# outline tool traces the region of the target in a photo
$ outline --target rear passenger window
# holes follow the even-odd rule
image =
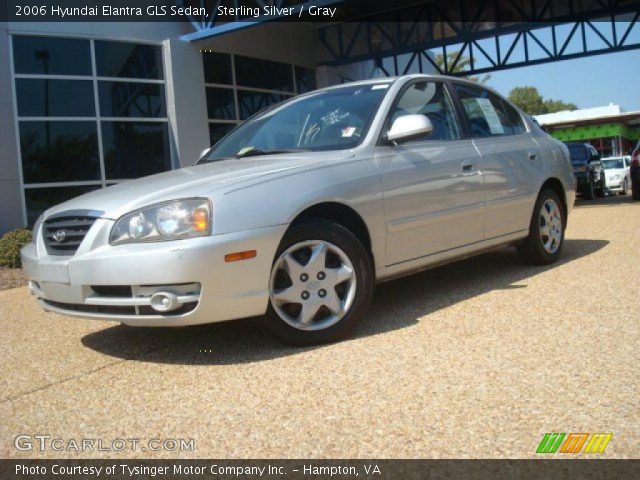
[[[405,91],[401,95],[391,115],[389,126],[399,117],[411,114],[421,114],[427,116],[433,126],[433,131],[419,140],[450,140],[459,138],[459,132],[455,117],[455,110],[442,82],[428,82],[424,81],[413,84]]]
[[[469,123],[472,136],[477,137],[487,137],[501,135],[514,135],[526,132],[525,126],[519,113],[503,99],[484,89],[470,85],[455,83],[455,90],[463,106],[465,114]]]

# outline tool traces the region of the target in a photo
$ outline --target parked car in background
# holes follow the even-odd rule
[[[630,172],[631,156],[619,156],[617,157],[608,157],[600,159],[604,170],[605,182],[605,191],[612,193],[619,193],[622,195],[626,195],[630,186]]]
[[[633,200],[638,201],[640,200],[640,142],[639,140],[631,156],[630,175],[631,184],[632,192],[632,196]]]
[[[34,227],[34,241],[21,251],[31,290],[44,309],[68,315],[117,321],[134,326],[176,326],[215,322],[260,315],[264,326],[285,342],[298,345],[333,341],[348,336],[370,303],[376,283],[506,245],[516,246],[524,262],[541,265],[555,262],[561,253],[567,220],[575,198],[574,180],[567,147],[548,135],[500,95],[474,82],[441,76],[414,75],[397,78],[365,81],[310,92],[273,106],[248,120],[221,140],[194,166],[125,182],[75,198],[46,211]]]
[[[600,156],[595,148],[589,144],[585,143],[567,143],[577,183],[577,192],[585,199],[590,200],[597,196],[604,196],[605,192],[605,181]]]

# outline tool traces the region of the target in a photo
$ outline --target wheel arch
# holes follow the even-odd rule
[[[563,217],[564,224],[565,228],[567,223],[568,217],[568,207],[565,189],[562,183],[558,178],[554,177],[550,177],[542,184],[539,190],[539,195],[544,189],[549,189],[553,191],[560,197],[564,214]]]
[[[307,207],[296,215],[291,222],[289,228],[308,220],[317,218],[333,222],[338,224],[350,231],[363,245],[373,261],[374,257],[372,251],[372,241],[370,231],[362,216],[354,209],[344,203],[333,201],[325,201]]]

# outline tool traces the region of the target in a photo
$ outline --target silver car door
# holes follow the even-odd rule
[[[490,239],[528,229],[531,217],[531,213],[537,193],[536,189],[539,181],[543,151],[534,140],[517,110],[493,92],[478,86],[456,81],[454,86],[472,136],[474,143],[481,155],[480,166],[485,178],[487,207],[486,214],[485,238]]]
[[[404,114],[424,114],[429,118],[434,128],[431,134],[421,138],[397,145],[382,142],[376,149],[375,157],[381,173],[387,234],[387,265],[395,264],[480,241],[484,238],[485,207],[484,180],[478,165],[479,156],[470,139],[460,139],[461,131],[453,103],[444,82],[419,80],[407,85],[400,93],[390,112],[384,131],[388,130],[393,120]]]

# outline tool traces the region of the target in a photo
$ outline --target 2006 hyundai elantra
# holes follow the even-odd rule
[[[194,166],[130,181],[75,198],[46,211],[34,227],[34,242],[22,250],[23,263],[33,292],[45,309],[68,315],[117,321],[134,326],[174,326],[207,323],[260,315],[265,325],[282,340],[294,344],[322,343],[346,337],[366,311],[375,283],[505,245],[515,245],[526,262],[544,265],[555,261],[561,252],[567,219],[575,197],[573,173],[566,147],[543,132],[532,120],[494,92],[470,81],[437,76],[414,75],[347,84],[304,94],[257,114],[217,143]]]

